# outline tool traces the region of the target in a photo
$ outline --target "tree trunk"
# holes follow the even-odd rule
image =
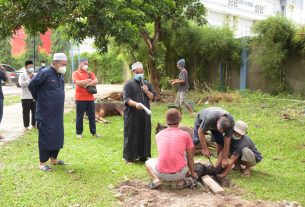
[[[156,99],[157,100],[161,99],[160,98],[160,86],[159,88],[160,79],[155,62],[155,46],[157,42],[159,39],[161,27],[161,18],[158,18],[155,22],[155,33],[153,37],[151,38],[149,35],[148,31],[144,28],[143,29],[141,32],[141,36],[145,43],[146,43],[148,51],[148,70],[150,74],[150,81],[153,86],[157,96]]]
[[[148,59],[148,68],[150,75],[150,81],[153,86],[157,96],[156,99],[157,100],[159,100],[160,96],[160,85],[159,87],[160,80],[159,73],[158,73],[154,59],[154,46],[147,52],[149,52]]]

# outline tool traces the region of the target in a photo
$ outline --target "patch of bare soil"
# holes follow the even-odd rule
[[[211,193],[203,186],[200,187],[193,190],[187,189],[178,190],[169,184],[165,184],[157,190],[152,190],[147,187],[147,184],[142,181],[125,181],[120,186],[116,187],[115,192],[118,199],[118,205],[124,207],[171,207],[234,207],[295,207],[300,206],[296,203],[282,202],[271,202],[259,200],[253,201],[249,201],[244,199],[239,196],[244,194],[244,190],[236,187],[231,188],[230,192],[226,192],[225,195],[215,195]]]

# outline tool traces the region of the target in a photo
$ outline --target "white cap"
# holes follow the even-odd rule
[[[57,60],[62,61],[60,60],[64,61],[67,61],[67,57],[65,53],[55,53],[53,56],[53,61]]]
[[[236,122],[234,127],[234,131],[241,135],[245,135],[247,132],[248,128],[248,124],[246,122],[242,121],[241,122],[240,120]]]
[[[133,64],[132,65],[132,70],[138,69],[139,68],[143,68],[143,64],[141,62],[137,62]]]

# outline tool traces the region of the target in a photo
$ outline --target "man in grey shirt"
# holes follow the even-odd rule
[[[224,167],[228,165],[228,153],[229,151],[231,138],[233,134],[234,120],[233,116],[228,112],[221,108],[215,107],[208,107],[208,108],[201,110],[197,115],[194,126],[194,132],[193,141],[195,145],[201,144],[202,154],[207,157],[212,156],[207,146],[205,138],[206,131],[211,131],[212,137],[216,143],[218,159],[217,166],[222,166]]]
[[[188,74],[186,69],[185,66],[185,61],[186,60],[182,59],[177,62],[177,67],[180,71],[179,75],[179,79],[176,79],[170,80],[171,85],[174,86],[175,84],[179,84],[179,88],[177,96],[175,102],[176,105],[180,107],[182,104],[185,105],[185,106],[190,113],[193,113],[193,111],[191,107],[187,104],[186,98],[186,94],[189,88],[188,78]]]

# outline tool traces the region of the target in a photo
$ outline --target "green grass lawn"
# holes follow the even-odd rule
[[[139,164],[133,165],[126,165],[122,159],[123,137],[123,121],[121,117],[111,117],[112,124],[97,124],[98,132],[104,136],[100,139],[91,138],[88,128],[88,122],[85,123],[84,139],[75,139],[75,113],[71,112],[65,116],[65,145],[59,156],[70,165],[55,167],[55,172],[45,173],[38,170],[37,131],[31,131],[21,138],[0,148],[0,206],[68,206],[78,204],[82,206],[117,206],[113,192],[109,189],[109,185],[116,185],[128,179],[138,179],[149,181],[149,178],[143,165]],[[223,102],[214,105],[225,108],[235,116],[236,120],[241,119],[249,123],[249,134],[265,158],[253,169],[252,178],[242,178],[236,173],[231,173],[230,176],[236,184],[247,190],[245,197],[252,199],[281,200],[297,201],[305,206],[305,127],[304,102],[275,101],[261,99],[268,96],[256,93],[243,95],[238,101],[229,103]],[[157,122],[164,122],[164,113],[167,108],[166,104],[153,104],[152,108],[153,114],[153,133]],[[182,120],[182,124],[192,126],[195,119],[186,114]],[[156,157],[155,137],[152,135],[152,155]],[[282,114],[290,114],[293,120],[284,120]],[[201,109],[211,105],[197,106],[197,111]],[[205,159],[200,156],[195,159]]]
[[[10,105],[21,102],[21,98],[18,94],[17,96],[15,95],[7,95],[9,96],[5,96],[4,100],[4,104],[5,106]]]

